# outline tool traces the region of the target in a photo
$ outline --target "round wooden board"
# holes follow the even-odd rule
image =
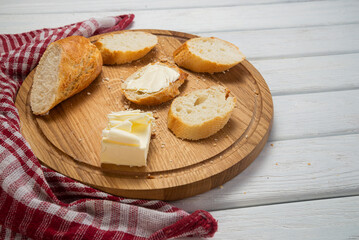
[[[273,106],[271,94],[266,83],[258,71],[246,60],[223,73],[209,74],[199,74],[185,70],[189,75],[186,81],[180,89],[182,95],[197,89],[219,84],[228,88],[237,99],[237,105],[227,125],[216,134],[206,139],[197,141],[187,141],[176,138],[167,127],[167,114],[171,101],[158,106],[144,107],[128,103],[120,91],[120,82],[141,67],[155,61],[164,61],[173,62],[172,53],[182,42],[196,36],[184,33],[160,30],[141,30],[156,34],[159,39],[159,44],[143,58],[132,63],[116,66],[104,66],[101,75],[86,89],[58,105],[45,116],[36,116],[32,114],[29,104],[29,96],[35,70],[31,72],[22,85],[16,99],[16,105],[19,111],[22,132],[38,159],[47,166],[69,177],[115,195],[134,198],[169,200],[176,200],[202,193],[225,183],[246,168],[258,155],[267,141],[273,119]],[[151,140],[147,167],[130,167],[100,164],[99,157],[101,145],[101,134],[107,123],[107,114],[114,111],[126,110],[128,104],[130,108],[154,112],[156,119],[156,137]],[[95,41],[101,36],[94,36],[90,40]]]

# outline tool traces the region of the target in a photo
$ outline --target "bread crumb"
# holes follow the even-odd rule
[[[89,92],[87,92],[87,95],[91,95],[91,93]]]
[[[229,138],[229,135],[226,135],[226,138]]]
[[[216,142],[215,144],[214,142],[213,146],[217,146]]]
[[[139,176],[135,176],[136,180],[138,177]]]
[[[243,194],[246,194],[246,192],[243,192]]]
[[[210,162],[212,165],[214,161],[212,160]]]
[[[147,177],[147,179],[154,179],[155,177],[150,174],[148,174]]]
[[[222,185],[218,187],[221,189],[223,189],[223,185]]]
[[[274,164],[278,166],[278,163]]]
[[[245,138],[248,138],[248,135],[245,135]]]
[[[102,80],[102,82],[111,80],[107,77],[104,77]]]
[[[78,139],[81,143],[82,139],[81,138]]]
[[[306,164],[309,166],[311,166],[311,163]]]
[[[222,157],[224,156],[220,156],[220,159],[224,158]]]
[[[217,137],[216,139],[215,137],[214,141],[218,141]]]
[[[161,148],[164,148],[165,146],[165,144],[163,142],[161,145]]]
[[[273,147],[273,144],[271,144],[269,145]]]

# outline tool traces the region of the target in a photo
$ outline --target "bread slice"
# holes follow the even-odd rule
[[[207,73],[221,72],[227,70],[236,65],[245,59],[244,54],[239,51],[238,47],[226,41],[213,37],[200,37],[198,38],[193,38],[187,41],[183,44],[177,49],[173,52],[174,61],[180,66],[190,70],[194,72],[209,72]]]
[[[157,105],[170,100],[180,94],[179,88],[184,82],[188,75],[188,74],[179,69],[177,66],[173,66],[165,63],[160,62],[156,62],[147,65],[137,71],[133,74],[127,78],[121,86],[121,90],[127,99],[132,102],[141,105]],[[151,91],[145,88],[144,86],[140,87],[137,86],[132,88],[131,84],[133,81],[137,81],[139,79],[145,80],[150,86],[157,85],[157,89]],[[176,73],[176,75],[168,75],[168,73],[162,71],[171,71],[172,73]]]
[[[59,103],[86,88],[100,73],[102,69],[102,59],[99,51],[87,38],[80,36],[72,36],[54,42],[48,46],[40,60],[34,76],[30,99],[31,108],[34,114],[39,115],[46,114],[51,109]]]
[[[230,91],[224,87],[217,85],[219,86],[213,86],[207,89],[202,89],[196,90],[182,97],[177,97],[172,103],[168,115],[168,128],[178,137],[183,139],[196,140],[206,138],[214,134],[224,127],[228,121],[233,111],[237,98],[229,96]]]
[[[95,44],[101,52],[103,59],[104,64],[112,65],[116,64],[120,64],[129,63],[133,61],[141,58],[145,56],[148,52],[155,47],[158,42],[157,36],[146,32],[138,31],[124,31],[122,32],[103,36],[95,42]]]

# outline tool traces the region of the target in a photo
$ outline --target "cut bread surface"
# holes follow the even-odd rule
[[[158,42],[157,36],[146,32],[138,31],[122,31],[124,32],[112,34],[101,37],[95,44],[101,52],[103,59],[104,64],[118,64],[129,63],[133,61],[141,58],[146,55],[149,51],[155,47]]]
[[[80,36],[72,36],[54,42],[50,44],[39,61],[34,77],[30,97],[30,103],[33,113],[37,115],[42,115],[47,113],[51,109],[59,103],[86,88],[100,73],[102,69],[102,60],[100,52],[87,38]]]
[[[184,96],[176,98],[172,103],[168,115],[168,126],[177,137],[192,140],[196,140],[208,137],[214,134],[222,128],[228,121],[235,106],[236,98],[229,96],[229,90],[221,86],[214,86],[207,89],[202,89],[194,91]]]
[[[160,62],[156,62],[147,65],[134,73],[125,80],[121,87],[122,92],[128,100],[134,103],[141,105],[157,105],[170,100],[180,94],[179,88],[184,82],[188,75],[177,67],[164,63]],[[139,81],[143,83],[142,86],[137,83],[132,82],[134,81]]]
[[[173,56],[176,63],[180,66],[188,69],[195,72],[206,72],[210,73],[219,72],[225,71],[236,65],[245,59],[244,54],[239,51],[238,47],[226,41],[213,37],[197,37],[199,38],[194,38],[187,41],[174,51]]]
[[[199,56],[199,57],[209,61],[216,62],[223,64],[231,64],[240,62],[243,58],[239,51],[237,47],[229,43],[224,41],[217,38],[199,38],[188,42],[188,46],[190,51],[194,54]]]
[[[35,114],[45,113],[49,110],[56,100],[56,96],[57,90],[59,86],[59,79],[58,77],[59,67],[61,60],[61,53],[62,51],[60,47],[56,45],[50,45],[48,49],[45,52],[39,63],[34,76],[35,81],[32,87],[31,98],[30,98],[32,110]]]

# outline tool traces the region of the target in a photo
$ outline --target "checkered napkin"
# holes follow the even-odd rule
[[[148,239],[164,239],[189,236],[206,237],[212,237],[217,229],[217,222],[209,213],[199,210],[191,214],[161,201],[135,200],[116,197],[91,188],[40,165],[20,131],[20,123],[18,113],[14,104],[16,93],[24,79],[35,66],[48,45],[54,41],[72,35],[81,35],[87,37],[97,34],[126,28],[133,21],[134,15],[124,15],[120,16],[92,19],[58,28],[38,30],[19,34],[11,34],[0,35],[0,186],[0,239]]]

